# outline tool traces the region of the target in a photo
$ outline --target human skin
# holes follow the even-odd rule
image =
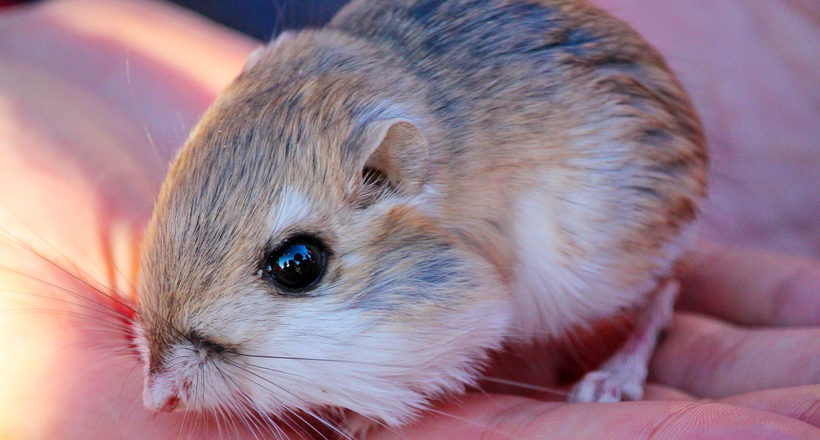
[[[95,279],[103,291],[116,290],[128,301],[135,301],[132,286],[140,235],[168,162],[198,115],[239,70],[254,42],[158,3],[62,1],[0,14],[0,300],[0,438],[109,439],[178,438],[181,431],[199,439],[234,437],[232,423],[181,413],[152,415],[141,407],[141,367],[129,352],[117,320],[100,306],[119,307],[85,283]],[[707,205],[701,240],[681,266],[682,294],[673,324],[651,362],[647,401],[612,404],[565,404],[560,394],[530,393],[520,388],[478,392],[444,403],[400,432],[378,431],[372,438],[557,438],[809,438],[820,435],[820,239],[820,199],[817,112],[818,62],[805,45],[818,39],[818,10],[811,2],[728,0],[717,2],[682,0],[657,2],[602,0],[598,3],[631,22],[665,53],[689,90],[703,118],[714,151],[713,198]],[[553,383],[552,361],[532,351],[542,385],[564,389],[565,384]],[[504,375],[521,380],[533,371],[513,371]],[[57,262],[70,273],[59,270],[47,261]],[[738,244],[768,249],[750,250]]]

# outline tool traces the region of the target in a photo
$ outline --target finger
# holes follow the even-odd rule
[[[645,385],[643,400],[652,401],[693,401],[697,399],[693,396],[680,390],[664,385],[649,383]]]
[[[658,348],[650,364],[650,379],[677,388],[701,397],[722,397],[764,389],[806,385],[820,383],[820,329],[802,328],[780,328],[750,329],[732,326],[701,315],[677,313],[671,331]]]
[[[810,425],[778,415],[757,410],[715,403],[671,402],[628,402],[616,404],[574,404],[544,403],[520,397],[469,395],[461,401],[439,408],[438,413],[428,416],[398,432],[381,431],[374,434],[372,439],[418,439],[437,438],[460,439],[532,439],[536,438],[563,439],[661,438],[666,439],[719,438],[729,440],[776,439],[803,439],[816,437],[820,431]]]
[[[820,385],[812,385],[808,386],[795,387],[761,391],[742,394],[721,399],[719,402],[757,409],[782,415],[791,418],[796,419],[820,428]]]
[[[782,326],[820,325],[820,262],[753,250],[720,247],[713,245],[703,244],[682,260],[680,269],[681,295],[677,306],[682,309],[700,312],[723,318],[738,324]]]

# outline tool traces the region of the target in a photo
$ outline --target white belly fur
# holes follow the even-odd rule
[[[514,338],[523,340],[561,338],[571,329],[592,325],[597,321],[614,315],[625,308],[640,304],[657,285],[657,278],[669,274],[674,263],[689,246],[694,228],[690,226],[664,246],[659,256],[626,256],[613,254],[606,246],[609,239],[605,222],[590,223],[591,216],[600,215],[607,208],[598,206],[599,211],[596,215],[594,200],[601,195],[577,193],[558,198],[541,189],[532,192],[517,200],[514,228],[519,258],[511,291],[515,311],[512,333]],[[623,257],[633,261],[637,258],[651,258],[656,270],[638,277],[639,281],[624,285],[618,272],[623,269],[612,263],[624,264]],[[572,225],[573,235],[567,239],[566,225]],[[584,252],[577,252],[579,245]]]

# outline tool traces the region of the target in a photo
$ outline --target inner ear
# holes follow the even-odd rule
[[[397,191],[406,195],[413,195],[419,193],[426,179],[429,166],[429,152],[427,140],[419,128],[414,124],[405,119],[384,119],[370,122],[365,131],[364,146],[365,160],[361,166],[362,174],[372,176],[380,174],[386,182]]]

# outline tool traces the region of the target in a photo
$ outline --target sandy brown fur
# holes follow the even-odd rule
[[[157,202],[143,252],[140,292],[151,368],[162,371],[170,345],[199,334],[239,351],[286,315],[294,300],[272,294],[252,276],[265,250],[292,232],[315,232],[333,249],[326,284],[314,295],[332,299],[338,310],[360,310],[375,329],[400,332],[412,327],[414,341],[436,341],[435,328],[428,333],[418,330],[422,323],[446,322],[452,312],[511,298],[521,249],[514,236],[521,196],[537,189],[549,217],[561,270],[600,271],[610,277],[613,289],[651,291],[645,284],[668,273],[675,255],[668,247],[694,219],[706,188],[707,153],[700,125],[688,98],[660,56],[627,26],[582,1],[354,0],[324,29],[301,32],[253,57],[253,61],[204,116],[172,167]],[[429,160],[418,157],[424,188],[380,194],[378,203],[363,195],[362,167],[370,153],[364,150],[368,124],[377,119],[404,118],[421,132],[429,146]],[[313,208],[304,220],[270,237],[271,211],[285,199],[284,188],[302,195]],[[214,327],[215,311],[235,308],[252,329],[241,338]],[[475,367],[464,359],[479,361],[504,339],[462,350],[465,376]],[[622,306],[640,304],[645,298],[636,295],[613,303]],[[467,328],[452,338],[467,342]]]
[[[596,222],[618,239],[611,243],[627,255],[649,256],[693,219],[700,199],[705,193],[706,148],[700,125],[688,98],[660,56],[630,28],[582,1],[455,1],[379,2],[357,1],[335,19],[331,26],[351,33],[407,58],[412,73],[422,78],[433,78],[419,91],[448,132],[439,142],[432,180],[445,182],[446,200],[439,205],[460,232],[484,251],[490,250],[501,268],[512,258],[502,246],[493,250],[492,243],[503,243],[504,215],[511,208],[504,203],[523,186],[530,185],[529,170],[535,168],[556,170],[556,198],[579,186],[594,185],[600,189],[603,218],[569,218],[562,229],[567,254],[596,251],[576,237],[578,223],[593,229]],[[624,257],[622,262],[645,274],[649,266],[634,267],[635,261]],[[498,23],[487,17],[487,10],[498,9]],[[440,43],[442,33],[456,37]]]

